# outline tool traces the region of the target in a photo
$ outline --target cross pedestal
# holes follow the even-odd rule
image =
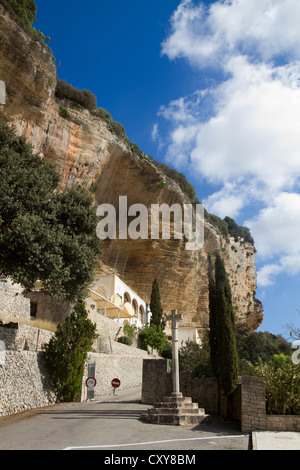
[[[199,408],[197,403],[193,403],[191,398],[187,397],[184,397],[180,391],[179,376],[178,328],[177,322],[183,319],[183,316],[178,314],[176,310],[173,310],[171,315],[165,317],[167,321],[172,321],[172,340],[173,382],[173,394],[169,397],[164,397],[162,401],[154,404],[154,408],[150,408],[147,413],[142,415],[140,419],[145,422],[154,424],[173,425],[181,426],[188,425],[195,425],[207,423],[209,419],[203,408]]]
[[[172,358],[173,380],[173,390],[172,397],[182,397],[182,393],[180,392],[179,375],[179,364],[178,331],[178,326],[177,321],[183,320],[183,315],[177,314],[177,310],[173,310],[172,315],[168,315],[165,317],[167,321],[172,321]]]

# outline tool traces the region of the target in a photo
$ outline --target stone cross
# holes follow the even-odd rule
[[[177,314],[177,310],[173,310],[172,315],[168,315],[165,317],[167,321],[172,321],[172,358],[173,380],[173,391],[172,396],[177,397],[182,397],[182,394],[180,393],[179,380],[179,370],[178,337],[178,328],[177,321],[184,319],[182,314]]]
[[[0,81],[0,105],[5,105],[6,103],[6,91],[5,82],[1,80]]]

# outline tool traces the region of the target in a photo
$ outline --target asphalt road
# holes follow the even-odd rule
[[[112,462],[122,455],[140,455],[139,459],[144,462],[152,455],[150,463],[156,464],[168,463],[160,461],[156,462],[152,451],[168,451],[169,456],[176,464],[180,452],[204,450],[249,450],[249,436],[241,433],[237,426],[216,420],[207,425],[182,427],[147,424],[139,421],[139,416],[150,407],[140,403],[140,390],[135,389],[127,392],[117,392],[116,396],[102,397],[96,397],[95,402],[62,404],[37,410],[34,410],[10,417],[0,418],[0,450],[104,450],[103,459],[107,458],[112,460],[103,463],[114,463],[120,464],[125,462]],[[125,461],[132,467],[138,466],[138,461]],[[147,452],[138,454],[140,450],[149,452],[149,457]],[[180,457],[193,459],[190,453],[190,457]],[[197,463],[191,461],[181,463]]]

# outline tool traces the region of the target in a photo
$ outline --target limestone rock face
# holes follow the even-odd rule
[[[79,182],[89,187],[93,182],[96,187],[95,198],[96,205],[108,203],[119,209],[119,196],[127,196],[128,207],[139,202],[149,208],[153,204],[183,204],[189,202],[177,184],[161,173],[151,161],[132,154],[122,140],[110,131],[105,122],[86,110],[81,111],[73,109],[70,103],[57,100],[54,95],[56,80],[56,67],[50,50],[22,30],[0,4],[0,79],[6,83],[7,97],[6,105],[0,107],[0,116],[5,115],[16,126],[18,133],[23,135],[32,143],[34,150],[49,161],[55,163],[61,175],[61,186],[70,185]],[[184,240],[130,240],[109,240],[104,243],[104,252],[99,264],[99,274],[114,272],[149,303],[153,279],[158,278],[163,308],[167,314],[175,308],[185,316],[180,326],[197,327],[200,334],[208,323],[208,281],[207,276],[208,254],[218,250],[223,254],[232,287],[233,301],[237,311],[237,317],[246,323],[254,330],[261,324],[263,317],[261,303],[255,298],[256,280],[255,248],[250,244],[224,237],[216,228],[205,221],[205,242],[201,251],[186,251]],[[71,117],[67,119],[60,115],[60,105],[68,106]]]

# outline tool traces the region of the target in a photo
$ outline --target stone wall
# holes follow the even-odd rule
[[[300,416],[271,416],[266,414],[265,380],[261,377],[247,377],[243,376],[239,378],[239,384],[236,390],[229,400],[220,397],[216,380],[213,378],[195,378],[191,372],[180,372],[180,389],[184,396],[189,397],[208,413],[218,415],[226,419],[230,414],[230,418],[239,422],[242,432],[251,432],[255,430],[284,431],[300,431]],[[161,359],[157,360],[144,360],[143,369],[142,403],[153,405],[154,403],[163,401],[163,398],[172,394],[172,374],[169,368],[169,361]]]
[[[4,416],[20,412],[26,410],[50,405],[56,401],[55,395],[51,389],[48,373],[44,365],[43,353],[31,351],[13,351],[9,350],[5,352],[5,360],[0,365],[0,416]]]
[[[143,362],[145,357],[149,357],[146,351],[142,351],[135,348],[131,348],[122,344],[117,343],[113,346],[117,346],[119,352],[112,354],[107,354],[91,353],[89,354],[87,363],[95,363],[96,369],[95,377],[97,381],[97,384],[94,392],[96,396],[111,395],[113,392],[113,388],[111,382],[114,378],[118,378],[121,382],[120,391],[138,387],[141,387],[143,378]],[[81,398],[84,402],[87,397],[87,389],[85,385],[85,382],[88,376],[87,366],[83,381],[82,394]]]
[[[18,321],[0,326],[0,416],[17,413],[28,409],[42,407],[56,402],[56,397],[52,390],[48,374],[44,362],[43,344],[48,343],[54,333],[17,322]],[[120,331],[121,325],[107,318],[97,315],[96,322],[99,335],[94,344],[94,352],[90,353],[87,363],[96,363],[96,374],[97,382],[96,395],[112,394],[111,379],[118,377],[121,381],[121,391],[142,385],[142,375],[143,359],[150,357],[147,352],[113,341]],[[82,395],[81,399],[85,401],[87,390],[85,386],[86,375],[83,379]]]
[[[5,349],[8,350],[20,351],[24,350],[37,351],[42,351],[42,346],[49,342],[54,333],[42,329],[19,323],[11,323],[8,325],[0,326],[0,340],[5,343]]]
[[[30,319],[30,300],[26,298],[22,295],[17,292],[1,290],[1,285],[0,287],[0,318],[8,318],[12,320],[15,319]]]
[[[267,419],[266,410],[265,385],[265,379],[261,377],[243,377],[241,379],[241,430],[244,432],[250,432],[254,430],[266,430],[267,426],[266,417]]]
[[[270,431],[283,431],[300,432],[300,416],[296,415],[267,415],[267,421],[266,419],[267,426],[267,430]]]

